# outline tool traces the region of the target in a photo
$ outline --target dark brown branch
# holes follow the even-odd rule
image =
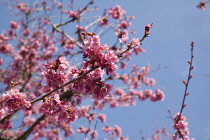
[[[26,131],[20,136],[14,140],[26,140],[29,135],[30,135],[33,130],[41,121],[45,119],[46,116],[44,114],[39,118],[38,118],[36,122]]]

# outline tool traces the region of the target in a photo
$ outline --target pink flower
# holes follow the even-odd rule
[[[3,58],[0,57],[0,65],[4,64],[3,63]]]
[[[90,133],[92,139],[96,139],[98,135],[97,131],[95,130]]]
[[[122,129],[117,125],[114,126],[114,131],[116,135],[116,136],[120,136],[122,132]]]
[[[45,19],[41,22],[44,22],[42,23],[46,25],[50,24],[50,20],[46,19]]]
[[[71,17],[75,19],[79,19],[80,16],[78,12],[76,11],[70,11],[68,12],[69,16],[70,17]]]
[[[87,67],[89,62],[90,63],[95,62],[99,67],[100,65],[101,69],[106,69],[106,71],[107,75],[111,75],[114,74],[117,69],[117,65],[115,64],[117,61],[118,60],[116,54],[115,54],[111,51],[110,51],[108,46],[106,45],[101,45],[100,42],[99,36],[96,36],[92,35],[94,36],[89,36],[85,39],[83,49],[84,55],[83,53],[84,58],[90,57],[88,58],[90,59],[86,60],[86,65]]]
[[[206,11],[206,0],[203,0],[203,2],[201,2],[197,5],[197,9],[198,7],[199,9],[204,11],[205,9]]]
[[[127,64],[126,62],[121,62],[120,68],[125,69],[125,68]]]
[[[13,21],[11,21],[10,24],[10,28],[13,29],[18,29],[18,27],[19,27],[17,22]]]
[[[151,94],[150,96],[150,100],[153,101],[163,101],[165,96],[163,92],[164,91],[162,91],[158,89],[157,88],[155,94]]]
[[[106,115],[104,114],[99,114],[98,117],[102,122],[106,122]]]
[[[26,3],[21,2],[20,1],[16,7],[17,8],[21,10],[22,12],[26,13],[30,10],[29,9]]]
[[[107,127],[103,127],[102,130],[107,133],[108,133],[113,129],[109,126],[105,126]]]
[[[60,56],[62,57],[58,57],[56,61],[55,61],[53,65],[51,65],[45,64],[46,70],[43,72],[42,73],[45,78],[47,84],[51,87],[56,88],[60,85],[63,85],[66,81],[67,83],[68,78],[69,70],[68,72],[69,64],[69,63],[64,56]]]
[[[78,30],[86,32],[88,30],[86,28],[80,25],[76,25],[76,27]]]
[[[26,99],[26,94],[24,93],[19,92],[19,89],[18,89],[12,88],[14,89],[11,89],[5,93],[0,97],[1,98],[0,102],[3,106],[8,108],[9,113],[11,113],[16,110],[23,109],[21,108],[25,107],[29,108],[31,105],[31,103],[27,100]]]
[[[120,89],[122,88],[117,88],[116,87],[115,94],[121,96],[124,94],[124,90]]]
[[[58,2],[57,4],[58,8],[62,8],[63,6],[61,2]]]
[[[109,19],[108,16],[104,16],[106,17],[102,20],[100,20],[99,25],[101,27],[108,24]]]
[[[176,140],[176,136],[182,137],[186,140],[191,140],[189,137],[189,135],[188,122],[184,122],[186,121],[186,117],[182,116],[181,117],[179,111],[174,117],[174,123],[173,125],[174,129],[178,130],[173,134],[172,138],[174,139],[172,140]]]
[[[0,52],[6,54],[8,54],[12,52],[13,50],[13,48],[11,44],[3,44],[1,45],[0,46]]]
[[[59,120],[62,121],[68,122],[73,121],[75,121],[77,117],[76,114],[77,114],[77,110],[72,106],[70,105],[66,105],[64,102],[60,101],[60,98],[58,94],[55,94],[54,97],[46,97],[45,100],[39,110],[47,116],[58,116]]]
[[[133,38],[131,41],[132,46],[133,45],[137,45],[136,46],[140,45],[140,40],[137,38]]]
[[[123,35],[122,34],[122,38],[119,38],[120,43],[126,43],[126,40],[130,39],[127,37],[129,36]]]
[[[122,9],[118,4],[116,7],[112,8],[109,9],[108,12],[112,17],[112,18],[117,19],[121,19],[123,15],[124,16],[126,12],[126,11]]]
[[[12,122],[8,120],[5,120],[3,124],[0,123],[0,128],[4,130],[12,129]]]
[[[122,21],[121,22],[118,26],[119,29],[127,29],[129,25],[130,27],[131,23],[127,21],[124,20]]]
[[[152,28],[153,23],[151,24],[149,24],[145,26],[145,34],[148,35],[149,33],[150,28]]]
[[[81,128],[80,126],[77,130],[78,133],[85,133],[86,131],[86,129],[85,128],[81,126]]]

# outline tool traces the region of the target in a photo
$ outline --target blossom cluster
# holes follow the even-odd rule
[[[103,99],[111,93],[112,89],[112,85],[110,84],[106,84],[106,82],[101,80],[102,76],[104,72],[100,67],[92,72],[86,75],[85,78],[81,79],[81,80],[74,82],[73,87],[73,89],[77,91],[77,92],[84,93],[86,95],[92,95],[93,99],[99,100]]]
[[[60,98],[58,94],[55,94],[54,97],[46,97],[42,105],[39,110],[40,110],[41,113],[43,113],[47,116],[51,116],[55,117],[56,116],[58,117],[60,121],[67,121],[65,122],[75,121],[77,117],[76,115],[77,111],[73,106],[65,104],[63,101],[60,101]]]
[[[179,140],[183,140],[181,139],[184,138],[184,140],[194,140],[194,138],[189,138],[189,133],[188,122],[186,122],[186,117],[185,117],[181,115],[180,117],[180,113],[177,113],[174,117],[174,123],[173,125],[174,129],[178,130],[172,135],[173,140],[178,140],[175,138],[179,137]]]
[[[67,83],[68,77],[68,75],[69,63],[64,56],[59,56],[61,57],[58,57],[54,64],[51,65],[45,64],[46,69],[43,73],[44,78],[45,76],[46,83],[47,83],[49,87],[56,88],[60,85],[63,85],[66,81]]]
[[[9,37],[8,37],[3,34],[1,34],[0,37],[0,53],[7,54],[11,52],[12,52],[13,48],[12,45],[7,43],[7,42],[9,39]]]
[[[116,7],[112,8],[110,8],[108,12],[112,17],[112,18],[117,19],[121,19],[123,15],[124,16],[126,13],[126,11],[122,9],[118,4]]]
[[[27,98],[26,94],[19,91],[19,89],[13,88],[4,93],[0,96],[0,106],[2,109],[0,111],[0,119],[2,119],[6,114],[10,114],[15,113],[13,112],[20,109],[24,109],[24,107],[29,108],[31,105],[30,101],[27,100],[26,98]],[[6,119],[4,122],[0,123],[0,128],[4,130],[11,129],[12,127],[12,123],[11,121]]]
[[[90,57],[89,58],[89,60],[87,61],[89,64],[94,63],[103,69],[107,69],[106,70],[107,75],[110,75],[114,73],[117,69],[117,65],[115,64],[117,61],[117,56],[113,53],[115,52],[110,51],[108,46],[106,45],[101,45],[100,42],[99,36],[98,36],[92,35],[94,36],[89,36],[85,39],[83,49],[84,54],[84,58]]]
[[[129,84],[129,87],[132,88],[140,88],[141,83],[142,84],[145,84],[147,86],[154,86],[156,82],[155,79],[151,78],[149,78],[147,77],[149,73],[150,70],[148,66],[143,66],[145,67],[138,68],[137,65],[133,65],[135,66],[132,66],[131,73],[129,74],[123,74],[122,77],[121,77],[124,84]]]
[[[0,98],[0,102],[1,106],[4,106],[2,107],[7,108],[8,113],[12,113],[16,110],[23,109],[21,108],[25,107],[29,108],[31,105],[30,101],[29,101],[25,98],[27,97],[25,93],[20,92],[19,89],[13,88],[4,93],[3,94]]]

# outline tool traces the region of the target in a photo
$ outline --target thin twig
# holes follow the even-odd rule
[[[58,25],[56,24],[52,24],[53,28],[54,29],[58,32],[59,32],[65,36],[69,39],[74,40],[74,38],[70,36],[62,30],[58,28]],[[82,45],[76,41],[75,42],[81,49],[82,47]]]
[[[106,18],[107,17],[102,17],[90,23],[90,24],[84,27],[87,29],[100,21]]]
[[[191,46],[191,60],[187,62],[191,65],[190,66],[188,72],[188,78],[186,83],[185,84],[185,91],[184,91],[182,103],[179,117],[177,121],[178,124],[179,119],[180,121],[181,115],[182,113],[185,106],[186,106],[185,103],[186,97],[188,94],[187,95],[187,91],[189,84],[189,82],[192,77],[191,72],[193,68],[192,63],[193,65],[193,60],[194,56],[193,51],[194,47],[194,43],[192,41]]]

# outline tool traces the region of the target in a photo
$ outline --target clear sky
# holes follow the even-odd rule
[[[194,41],[195,45],[194,54],[194,65],[195,69],[192,71],[193,75],[188,89],[190,93],[186,100],[187,105],[182,114],[186,116],[189,123],[190,137],[199,140],[206,140],[210,139],[210,58],[210,2],[207,6],[206,11],[202,11],[196,8],[196,5],[201,1],[197,0],[192,1],[188,0],[182,1],[184,0],[101,0],[96,2],[100,9],[111,7],[119,5],[127,11],[127,15],[136,16],[132,23],[132,27],[136,30],[137,34],[136,37],[142,37],[144,26],[154,21],[154,27],[150,32],[150,37],[145,40],[142,47],[147,51],[141,55],[134,57],[130,63],[137,64],[144,67],[149,61],[151,65],[151,69],[155,69],[159,66],[168,66],[168,68],[159,70],[155,72],[151,73],[150,77],[155,78],[157,82],[156,85],[164,90],[166,97],[163,102],[156,102],[144,101],[142,102],[138,101],[136,106],[125,108],[108,109],[108,110],[102,113],[107,113],[107,122],[113,125],[117,124],[122,127],[124,135],[128,135],[131,140],[139,140],[141,136],[139,133],[138,127],[140,127],[145,138],[151,137],[155,129],[166,126],[170,134],[173,134],[174,130],[172,127],[173,121],[166,117],[170,116],[167,110],[169,107],[173,115],[180,111],[181,104],[184,90],[184,85],[182,84],[182,80],[187,80],[187,72],[189,66],[187,62],[190,58],[190,42]],[[5,23],[0,28],[1,32],[6,27],[6,16],[5,9],[1,7],[0,12],[1,23]],[[87,1],[83,0],[78,2],[83,3]],[[107,38],[107,43],[109,43],[110,38]],[[162,136],[162,140],[166,139]],[[106,43],[106,40],[101,41]]]

